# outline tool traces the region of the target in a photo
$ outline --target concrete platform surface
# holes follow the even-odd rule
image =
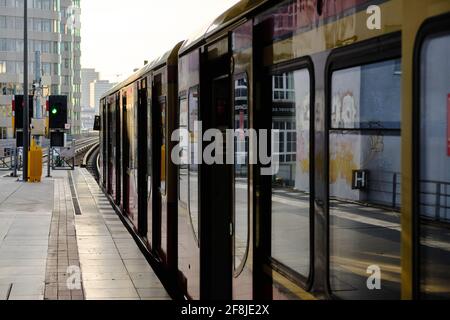
[[[0,300],[131,300],[163,300],[171,299],[127,230],[111,206],[94,179],[86,169],[77,169],[73,171],[54,171],[51,178],[44,178],[40,184],[23,183],[13,178],[0,175]]]

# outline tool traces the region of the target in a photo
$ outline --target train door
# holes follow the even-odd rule
[[[252,62],[253,50],[252,46],[253,34],[253,21],[251,20],[235,28],[231,33],[231,46],[232,52],[230,73],[232,74],[232,91],[231,123],[234,130],[233,145],[234,161],[232,171],[232,217],[233,229],[232,242],[233,298],[239,300],[253,298],[253,277],[251,268],[253,257],[253,230],[252,226],[253,220],[252,214],[253,208],[251,180],[252,172],[250,160],[250,144],[256,143],[253,138],[249,129],[253,127],[252,114],[251,84],[253,77]]]
[[[128,218],[137,232],[139,231],[139,195],[138,172],[139,149],[138,144],[138,135],[139,125],[137,91],[137,85],[132,85],[125,89],[124,89],[122,102],[123,116],[123,141],[122,139],[123,153],[123,212]]]
[[[151,230],[151,235],[152,249],[159,257],[165,256],[164,255],[161,249],[161,198],[164,193],[165,195],[165,176],[162,158],[164,154],[165,142],[163,142],[165,137],[164,133],[165,127],[165,97],[161,96],[161,87],[162,83],[161,74],[159,74],[154,76],[152,88],[152,143],[152,165],[153,175],[152,196],[151,203],[149,203],[151,210],[148,218],[151,222],[148,226]]]
[[[232,240],[231,236],[233,232],[231,187],[232,177],[232,165],[226,164],[226,131],[232,127],[230,57],[229,50],[229,37],[225,37],[206,47],[203,58],[204,64],[202,84],[205,89],[201,111],[204,130],[212,129],[219,130],[214,133],[220,135],[209,137],[214,144],[214,149],[209,149],[209,142],[204,141],[204,164],[202,168],[200,196],[201,196],[200,234],[201,270],[201,298],[206,297],[213,300],[222,299],[231,299],[232,295]],[[208,163],[208,155],[214,158],[213,163]],[[209,154],[208,150],[213,150]]]
[[[165,237],[167,228],[167,223],[166,206],[163,207],[163,198],[165,199],[167,193],[166,186],[166,142],[166,106],[166,97],[162,93],[162,75],[160,74],[155,77],[154,81],[155,105],[157,117],[155,119],[155,149],[155,156],[157,157],[157,161],[155,161],[157,172],[155,177],[157,197],[155,202],[154,223],[154,240],[158,255],[165,264],[166,260],[167,246],[166,248],[167,240]]]
[[[120,116],[120,93],[118,93],[114,96],[115,102],[114,104],[115,108],[115,133],[114,131],[115,139],[114,149],[115,155],[115,174],[116,178],[115,185],[116,190],[115,195],[115,203],[120,206],[121,198],[121,179],[122,181],[121,174],[121,144],[120,140],[121,132],[120,127],[121,129],[120,123],[121,125]]]
[[[341,299],[395,300],[400,298],[401,264],[401,240],[400,207],[402,195],[401,178],[402,174],[401,157],[402,136],[401,125],[401,86],[403,77],[400,35],[396,33],[368,41],[357,47],[340,48],[332,52],[328,60],[327,77],[327,135],[328,199],[329,245],[328,278],[331,294]]]
[[[271,294],[273,299],[298,299],[297,287],[308,287],[311,281],[312,260],[313,196],[313,189],[312,184],[314,165],[311,156],[313,152],[313,137],[311,133],[313,129],[314,109],[313,79],[314,75],[312,63],[309,59],[305,58],[290,63],[272,66],[266,79],[267,93],[267,100],[270,104],[264,104],[264,117],[266,121],[266,128],[271,128],[271,134],[268,138],[271,150],[270,175],[264,176],[266,190],[267,214],[266,226],[268,246],[266,252],[271,273],[272,290]],[[287,278],[291,283],[286,287],[282,280]]]
[[[147,201],[146,205],[147,211],[147,232],[146,237],[147,241],[147,245],[150,250],[154,247],[153,238],[153,225],[154,203],[155,203],[154,198],[155,187],[154,186],[154,170],[155,172],[154,163],[154,152],[153,148],[154,144],[154,119],[155,113],[153,110],[154,103],[153,100],[154,93],[153,92],[153,81],[148,80],[150,83],[147,89],[147,97],[148,101],[147,108],[147,140],[146,144],[147,150],[147,171],[146,176],[147,180],[146,184],[147,188]]]
[[[129,150],[129,157],[127,169],[127,173],[129,181],[128,199],[128,203],[126,212],[128,217],[132,223],[135,230],[137,233],[139,230],[139,196],[138,173],[138,168],[139,150],[138,139],[139,121],[138,112],[137,95],[138,91],[136,82],[127,88],[127,130]]]
[[[255,111],[252,119],[255,128],[259,129],[258,153],[259,157],[257,167],[253,176],[254,181],[255,213],[255,246],[253,270],[254,276],[254,299],[290,300],[303,299],[302,293],[311,286],[313,275],[314,231],[314,119],[314,70],[313,63],[309,57],[304,57],[276,63],[271,55],[273,51],[262,48],[272,46],[273,22],[268,21],[255,27],[254,55],[255,63]]]
[[[107,174],[107,141],[107,113],[105,100],[104,98],[101,102],[101,111],[102,119],[101,123],[102,141],[102,156],[101,163],[102,169],[101,167],[102,177],[102,186],[106,188]]]
[[[157,197],[155,201],[154,228],[156,250],[159,257],[162,261],[164,265],[168,266],[169,256],[174,254],[170,246],[169,231],[172,227],[170,224],[171,220],[170,214],[172,211],[169,202],[169,192],[168,185],[170,176],[169,167],[169,159],[170,155],[169,142],[170,137],[169,132],[169,116],[171,116],[171,112],[168,99],[168,90],[167,67],[163,67],[154,78],[155,108],[157,116],[155,120],[155,158],[155,165],[157,172],[155,177]]]
[[[200,50],[195,50],[184,56],[180,57],[179,62],[179,75],[178,80],[179,98],[178,102],[177,123],[180,130],[189,132],[188,136],[181,134],[179,143],[180,153],[180,164],[178,167],[178,201],[177,212],[178,216],[177,227],[177,264],[179,272],[178,280],[180,285],[186,296],[192,299],[200,299],[200,243],[199,239],[200,213],[200,190],[201,166],[194,163],[188,165],[188,160],[190,156],[189,150],[195,148],[195,132],[193,132],[193,125],[196,120],[202,120],[199,92],[200,64]],[[201,141],[197,141],[200,151],[202,146]],[[189,139],[190,135],[194,139]]]
[[[129,202],[129,187],[130,181],[128,172],[129,164],[129,155],[130,149],[128,133],[127,128],[128,128],[127,101],[127,96],[126,92],[122,92],[121,106],[122,110],[122,151],[123,149],[122,158],[122,175],[123,179],[122,192],[123,196],[122,197],[122,212],[128,212],[129,208],[128,206]]]
[[[106,117],[107,113],[106,108],[105,99],[103,99],[100,104],[101,108],[102,120],[101,124],[102,124],[101,128],[102,136],[102,155],[101,164],[102,168],[101,169],[102,177],[101,182],[102,180],[102,186],[106,188],[106,179],[107,181],[106,168],[107,155],[106,153],[108,140],[107,142],[107,137],[108,130],[106,126],[107,122],[107,118]]]
[[[250,127],[258,130],[257,147],[250,148],[250,159],[252,149],[257,149],[258,164],[250,167],[250,191],[249,207],[253,209],[254,221],[249,223],[253,228],[250,239],[255,239],[248,249],[254,249],[251,270],[253,274],[253,299],[276,300],[301,299],[305,297],[302,293],[309,288],[312,282],[313,259],[314,175],[314,70],[312,60],[307,57],[293,59],[289,54],[290,47],[276,47],[274,39],[278,37],[276,29],[277,19],[268,19],[253,26],[253,72],[249,74],[255,80],[249,81],[251,92],[248,99],[255,99],[253,107],[249,108]]]
[[[450,67],[450,15],[446,14],[440,17],[431,19],[422,27],[418,37],[415,60],[414,110],[414,138],[413,143],[414,149],[414,210],[416,226],[416,262],[414,274],[418,275],[415,280],[415,291],[417,298],[429,300],[450,300],[450,277],[448,272],[450,263],[450,118],[450,75],[448,71]]]
[[[107,137],[108,135],[107,152],[108,175],[107,182],[107,194],[114,196],[114,191],[113,187],[114,183],[114,160],[113,162],[114,157],[113,153],[114,139],[114,119],[115,115],[113,110],[114,106],[111,101],[109,96],[106,100],[106,105],[108,116],[108,122],[107,124],[108,128],[108,132]]]
[[[138,163],[137,167],[138,195],[138,233],[142,236],[147,236],[147,160],[147,110],[148,112],[147,103],[147,79],[145,78],[138,82],[138,89],[137,120],[137,137]]]

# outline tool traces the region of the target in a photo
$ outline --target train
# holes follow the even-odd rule
[[[354,299],[359,300],[450,299],[450,154],[450,0],[242,0],[190,38],[177,44],[166,53],[105,93],[100,100],[100,185],[175,297],[180,299],[225,300],[265,300]],[[236,133],[228,141],[234,148],[225,147],[229,131]],[[203,161],[204,154],[210,154],[216,161]]]

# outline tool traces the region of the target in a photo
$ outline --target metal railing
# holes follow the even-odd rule
[[[13,148],[3,148],[5,149],[1,152],[0,159],[0,171],[7,171],[12,170],[15,164],[15,149]]]
[[[399,210],[401,205],[401,174],[397,172],[381,171],[376,171],[376,175],[374,171],[370,171],[368,183],[369,187],[367,190],[369,193],[376,193],[383,196],[376,198],[372,199],[377,203],[378,202],[383,205]]]
[[[420,182],[420,198],[419,203],[421,211],[422,216],[435,221],[444,222],[450,222],[450,182],[437,181],[429,180],[425,180]]]
[[[369,171],[368,188],[364,192],[368,193],[368,198],[364,201],[357,201],[366,204],[378,206],[388,207],[396,210],[400,210],[401,204],[401,173],[397,172],[383,171]],[[450,222],[450,181],[444,181],[422,180],[420,183],[420,200],[419,202],[422,216],[435,221]],[[285,164],[280,164],[280,172],[279,183],[285,187],[293,187],[295,184],[295,164]],[[349,201],[348,199],[336,198],[341,201]],[[274,183],[276,181],[274,176]]]
[[[0,171],[9,170],[11,170],[13,167],[15,159],[15,145],[16,143],[14,139],[0,139]]]
[[[420,183],[419,203],[422,217],[435,221],[444,222],[450,222],[450,182],[427,180],[422,180]],[[397,172],[379,171],[371,171],[369,175],[368,188],[366,191],[369,193],[377,193],[381,195],[385,194],[385,197],[368,197],[367,202],[376,205],[388,206],[400,211],[401,201],[401,173]],[[391,199],[389,203],[385,201],[378,201],[381,199]]]

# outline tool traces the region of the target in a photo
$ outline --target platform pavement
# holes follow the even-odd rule
[[[52,214],[53,204],[53,198],[48,197],[54,193],[53,180],[46,179],[40,184],[27,184],[16,182],[17,178],[3,177],[5,173],[1,172],[0,185],[0,299],[43,299],[46,263],[48,250],[48,237]]]
[[[131,236],[88,171],[77,167],[75,171],[54,171],[51,178],[44,178],[42,182],[37,184],[26,184],[18,182],[16,178],[6,177],[0,171],[0,300],[8,299],[13,300],[71,300],[92,299],[96,300],[155,299],[170,299],[165,290]],[[81,215],[75,215],[76,201],[78,202]],[[73,194],[76,199],[74,207]],[[74,187],[71,191],[71,182]]]

